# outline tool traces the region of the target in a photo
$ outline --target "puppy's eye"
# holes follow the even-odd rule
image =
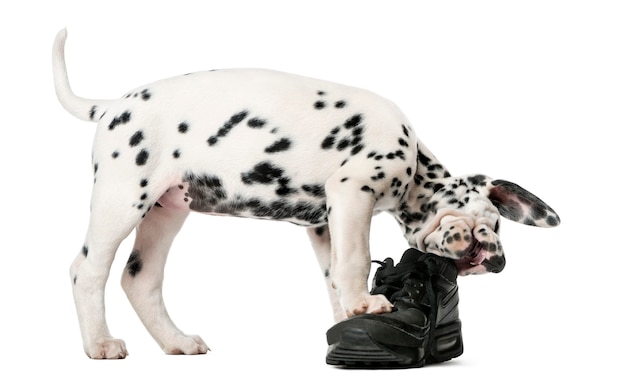
[[[494,229],[495,234],[496,233],[498,233],[500,224],[499,220],[497,221],[496,221]]]

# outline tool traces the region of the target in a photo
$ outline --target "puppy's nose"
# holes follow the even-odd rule
[[[484,260],[482,263],[486,268],[488,272],[497,273],[501,272],[504,268],[506,264],[506,261],[504,256],[493,256]]]

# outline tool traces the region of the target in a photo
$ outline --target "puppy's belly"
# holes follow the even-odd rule
[[[176,210],[201,212],[206,214],[287,221],[304,226],[313,226],[325,224],[327,220],[327,214],[326,203],[323,197],[310,197],[305,194],[293,194],[288,197],[282,197],[274,195],[262,194],[264,189],[251,189],[240,192],[229,192],[209,182],[200,185],[195,183],[183,182],[169,188],[157,201],[159,205],[165,208]]]

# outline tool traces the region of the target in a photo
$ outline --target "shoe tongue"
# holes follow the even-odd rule
[[[411,248],[404,252],[399,262],[396,266],[396,270],[402,273],[409,272],[413,272],[417,270],[423,270],[424,266],[423,259],[424,253],[416,249]]]
[[[413,271],[417,269],[423,273],[429,275],[436,274],[445,276],[449,281],[455,281],[458,274],[458,270],[453,260],[430,253],[426,253],[413,248],[411,248],[405,251],[400,261],[396,267],[403,272],[409,270]]]

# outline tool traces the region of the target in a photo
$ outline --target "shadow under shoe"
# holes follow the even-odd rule
[[[421,252],[415,249],[409,249],[403,255],[400,261],[395,267],[392,258],[386,259],[377,270],[373,280],[371,294],[384,294],[394,305],[394,311],[386,314],[368,314],[352,317],[337,324],[327,331],[327,339],[329,347],[326,359],[327,364],[347,367],[364,368],[421,367],[427,363],[437,363],[446,361],[462,355],[463,347],[458,308],[457,270],[455,264],[449,259]]]

